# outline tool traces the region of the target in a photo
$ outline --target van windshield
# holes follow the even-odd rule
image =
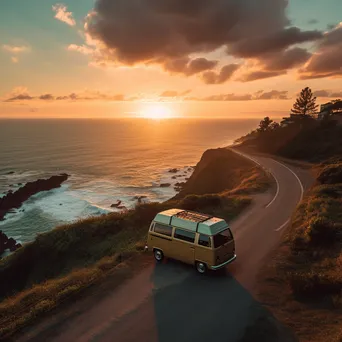
[[[233,237],[231,232],[229,228],[227,228],[227,229],[213,236],[214,245],[214,249],[215,248],[219,247],[232,240],[233,240]]]

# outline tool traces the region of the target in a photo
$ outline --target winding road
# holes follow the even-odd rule
[[[46,322],[28,331],[15,341],[39,341],[72,342],[76,341],[127,342],[193,342],[216,341],[232,342],[239,341],[248,327],[260,317],[276,318],[253,298],[257,273],[268,260],[269,254],[277,247],[294,211],[310,181],[309,171],[285,164],[265,156],[246,156],[270,172],[276,181],[273,191],[257,196],[251,208],[231,224],[236,240],[237,260],[221,272],[206,276],[197,275],[193,268],[176,262],[169,261],[160,265],[150,263],[120,287],[104,295],[91,306],[75,304],[75,309],[64,316],[62,321],[51,318]],[[275,341],[294,341],[291,337],[284,335]]]

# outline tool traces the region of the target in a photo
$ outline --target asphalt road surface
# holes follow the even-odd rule
[[[248,327],[261,317],[277,320],[252,297],[257,273],[268,260],[269,254],[277,247],[295,209],[302,196],[309,178],[308,172],[293,166],[286,165],[267,157],[253,156],[252,158],[263,167],[271,172],[276,181],[273,191],[257,196],[254,205],[231,225],[236,241],[237,260],[224,270],[217,273],[203,276],[197,274],[194,268],[177,262],[169,261],[156,265],[152,262],[118,288],[110,292],[90,306],[84,306],[58,322],[52,318],[48,318],[47,322],[27,332],[15,341],[37,341],[72,342],[76,341],[127,342],[193,342],[216,341],[232,342],[239,341]],[[294,340],[285,335],[268,341],[289,341]]]

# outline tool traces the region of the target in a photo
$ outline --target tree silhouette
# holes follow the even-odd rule
[[[263,132],[268,131],[270,129],[271,125],[273,122],[274,121],[269,118],[270,117],[265,117],[262,121],[261,120],[258,128],[257,131],[262,133]]]
[[[307,87],[302,90],[293,107],[291,111],[292,114],[296,114],[307,115],[316,112],[318,105],[316,105],[316,97],[314,97],[312,92],[310,88],[308,87]]]

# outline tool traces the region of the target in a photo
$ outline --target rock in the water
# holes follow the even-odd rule
[[[163,183],[159,185],[161,186],[160,187],[164,188],[169,187],[172,185],[169,183]]]
[[[118,200],[117,203],[111,205],[111,208],[119,208],[120,204],[121,206],[122,201],[120,200]]]
[[[10,250],[12,252],[16,251],[19,248],[23,246],[21,244],[16,242],[13,238],[8,238],[6,234],[1,231],[0,232],[0,257],[6,250]]]
[[[178,192],[180,192],[186,183],[184,182],[177,182],[174,187],[174,190]]]
[[[10,171],[5,174],[7,175],[11,175],[16,173],[14,171]]]
[[[173,168],[168,171],[170,173],[177,173],[179,170],[177,168]]]
[[[141,196],[136,196],[132,199],[135,200],[139,201],[138,202],[138,203],[142,203],[143,199],[146,199],[148,197],[144,195]]]
[[[147,196],[145,195],[141,195],[143,196],[136,196],[132,199],[137,200],[147,198]]]
[[[178,176],[173,176],[172,179],[176,179],[177,177]]]
[[[126,206],[122,206],[120,205],[116,208],[122,210],[127,210],[127,207]]]

